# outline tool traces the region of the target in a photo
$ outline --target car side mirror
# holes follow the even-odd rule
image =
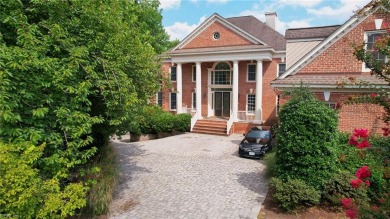
[[[246,136],[245,132],[243,135],[244,136]]]

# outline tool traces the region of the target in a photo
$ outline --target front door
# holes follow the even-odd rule
[[[228,117],[230,116],[230,92],[215,92],[215,107],[214,105],[215,112],[215,116]]]

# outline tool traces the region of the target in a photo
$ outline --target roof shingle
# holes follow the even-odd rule
[[[301,39],[320,38],[326,38],[339,28],[342,25],[335,25],[331,26],[313,27],[305,28],[301,28],[287,29],[286,32],[285,37],[287,40],[292,39]]]
[[[253,16],[242,16],[240,17],[235,17],[227,18],[226,20],[236,26],[253,36],[262,41],[268,45],[272,47],[277,51],[286,50],[286,41],[285,37],[262,22]]]
[[[357,85],[360,83],[368,83],[372,85],[388,85],[388,83],[382,79],[380,79],[374,76],[359,73],[355,74],[348,73],[330,74],[303,74],[299,74],[290,76],[283,79],[277,79],[270,83],[275,87],[296,86],[304,85],[327,86],[332,86],[339,87],[345,85]]]

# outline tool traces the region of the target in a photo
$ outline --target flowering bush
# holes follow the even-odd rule
[[[354,146],[359,150],[357,154],[359,155],[360,159],[366,162],[370,161],[374,169],[375,169],[373,173],[369,166],[370,165],[364,165],[357,169],[355,174],[356,179],[350,179],[350,185],[357,190],[367,190],[370,199],[368,201],[356,196],[354,200],[350,197],[345,197],[341,199],[341,203],[345,210],[345,213],[348,218],[387,218],[385,216],[390,214],[390,208],[388,190],[389,192],[389,177],[387,175],[385,170],[388,168],[388,164],[387,160],[388,156],[388,150],[381,150],[380,148],[370,147],[368,130],[364,129],[355,129],[349,139],[348,144]],[[369,146],[370,151],[360,151],[362,150],[366,150]],[[387,131],[384,136],[388,135]]]

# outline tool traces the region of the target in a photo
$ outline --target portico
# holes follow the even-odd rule
[[[177,113],[181,113],[186,112],[187,107],[183,107],[182,95],[183,91],[183,65],[195,65],[196,83],[195,89],[196,97],[196,119],[201,119],[207,117],[223,117],[228,118],[235,122],[242,120],[238,115],[240,85],[239,74],[246,74],[246,71],[239,72],[239,62],[249,62],[256,65],[255,82],[254,90],[255,98],[254,120],[252,122],[260,124],[262,120],[263,70],[263,62],[272,61],[272,50],[259,46],[262,48],[252,48],[251,49],[252,54],[248,52],[248,48],[244,51],[236,50],[229,51],[225,50],[208,52],[198,52],[192,51],[189,55],[188,51],[172,52],[172,63],[176,66],[177,82],[176,80],[177,93],[176,97],[177,109]],[[208,72],[202,72],[202,63],[212,63],[212,67],[205,70]],[[201,106],[206,101],[206,107]]]
[[[166,53],[167,57],[164,61],[165,73],[171,76],[172,85],[158,94],[161,101],[159,103],[164,109],[176,113],[192,113],[191,127],[195,127],[196,131],[200,133],[210,133],[214,130],[220,129],[219,134],[228,134],[232,132],[242,132],[256,125],[271,125],[276,121],[277,109],[277,97],[269,83],[278,76],[279,65],[284,65],[285,55],[285,40],[283,36],[276,32],[272,23],[264,23],[252,16],[224,18],[217,14],[213,14],[201,24],[175,47]],[[215,126],[208,121],[203,120],[214,120]],[[266,15],[275,17],[276,13]],[[272,21],[276,19],[266,19]]]

